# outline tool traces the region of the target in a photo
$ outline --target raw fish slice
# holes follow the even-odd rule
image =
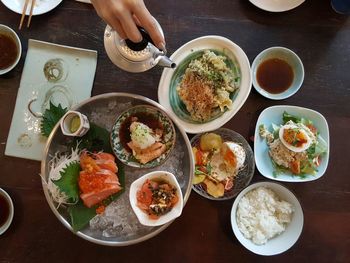
[[[130,141],[127,145],[133,150],[133,153],[136,159],[137,159],[141,162],[140,163],[144,164],[159,157],[160,156],[165,152],[166,148],[165,144],[158,142],[155,143],[149,147],[143,150],[138,147],[137,147],[131,142]]]
[[[121,187],[117,184],[111,185],[113,184],[106,184],[106,187],[98,192],[93,192],[82,194],[81,193],[80,197],[83,201],[85,206],[89,207],[89,208],[101,202],[105,199],[111,195],[116,193],[120,191],[121,189]]]

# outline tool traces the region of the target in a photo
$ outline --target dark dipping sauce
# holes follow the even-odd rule
[[[0,71],[9,67],[15,62],[17,58],[18,52],[17,46],[13,38],[7,35],[0,33]]]
[[[262,62],[258,67],[257,72],[257,81],[261,88],[265,90],[270,93],[275,94],[281,93],[288,89],[291,85],[294,79],[294,75],[292,67],[285,61],[281,59],[276,58],[272,58]]]
[[[163,130],[163,126],[162,124],[153,114],[144,112],[137,112],[139,113],[135,113],[124,120],[120,127],[119,134],[120,141],[123,147],[129,151],[129,152],[133,152],[132,151],[127,144],[131,141],[131,137],[130,128],[131,123],[135,121],[134,119],[136,118],[138,122],[142,123],[146,125],[153,130],[154,130],[158,129]]]
[[[7,199],[1,194],[0,195],[0,227],[4,225],[6,222],[9,216],[10,211],[10,207]]]

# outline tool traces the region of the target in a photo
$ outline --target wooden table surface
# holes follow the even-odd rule
[[[127,73],[114,66],[106,55],[103,44],[103,33],[105,26],[90,5],[65,0],[54,10],[44,15],[33,17],[30,29],[17,30],[20,17],[0,3],[0,22],[15,29],[21,39],[23,47],[22,59],[14,70],[0,78],[0,184],[13,198],[15,209],[14,221],[8,231],[0,237],[0,262],[149,262],[254,262],[258,261],[281,262],[350,262],[350,176],[349,172],[350,140],[350,21],[347,16],[339,15],[332,10],[329,0],[309,0],[294,10],[282,13],[271,13],[260,10],[245,0],[236,1],[228,0],[192,0],[184,1],[162,0],[148,0],[147,5],[162,26],[166,37],[168,52],[172,53],[183,44],[197,37],[214,34],[229,38],[243,49],[251,62],[260,51],[271,46],[283,46],[294,50],[303,61],[306,75],[302,88],[297,94],[285,100],[275,101],[265,99],[253,89],[244,106],[225,126],[238,132],[248,139],[252,135],[258,114],[266,107],[281,104],[302,106],[316,110],[325,116],[329,124],[331,141],[330,150],[330,161],[325,175],[318,180],[304,183],[283,183],[295,193],[301,202],[305,218],[303,231],[297,243],[285,253],[271,257],[258,256],[245,249],[234,236],[230,223],[230,211],[233,201],[212,202],[192,192],[181,217],[157,236],[142,243],[126,247],[105,247],[88,242],[71,233],[57,219],[51,211],[45,199],[41,186],[39,162],[5,156],[4,153],[26,53],[29,38],[67,45],[98,50],[98,63],[92,95],[110,92],[132,92],[157,100],[157,88],[162,69],[158,67],[141,74]],[[256,170],[252,182],[266,180]]]

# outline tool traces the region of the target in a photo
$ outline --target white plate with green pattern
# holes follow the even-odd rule
[[[172,149],[174,148],[176,135],[174,125],[166,113],[157,108],[147,105],[138,105],[123,112],[117,119],[112,128],[111,137],[111,145],[114,152],[118,159],[125,164],[132,167],[143,168],[152,168],[162,164],[168,157]],[[131,141],[129,128],[133,117],[136,117],[138,121],[148,126],[153,129],[163,129],[163,134],[160,142],[166,145],[166,149],[165,152],[155,159],[143,164],[138,161],[133,154],[127,143]]]
[[[175,121],[188,133],[196,134],[211,131],[219,128],[229,121],[239,110],[243,105],[248,97],[252,86],[252,81],[249,61],[243,50],[236,44],[224,37],[212,35],[197,38],[185,44],[173,53],[170,59],[178,65],[175,70],[167,68],[163,70],[158,89],[158,99],[160,104],[165,107],[170,117]],[[230,98],[232,101],[232,106],[223,112],[215,111],[209,120],[205,121],[196,121],[191,117],[184,104],[179,97],[177,91],[177,87],[181,81],[188,66],[191,61],[201,56],[205,50],[211,51],[218,55],[226,57],[225,63],[236,75],[235,81],[238,88],[234,93],[230,94]]]

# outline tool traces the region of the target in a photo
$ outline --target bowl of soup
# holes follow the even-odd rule
[[[0,24],[0,75],[2,75],[10,71],[16,66],[20,59],[21,55],[22,48],[20,40],[16,32],[6,25]]]
[[[260,94],[267,98],[277,100],[285,99],[295,94],[300,88],[304,79],[304,68],[301,60],[296,53],[289,49],[284,47],[272,47],[262,51],[254,60],[252,66],[253,86]]]

